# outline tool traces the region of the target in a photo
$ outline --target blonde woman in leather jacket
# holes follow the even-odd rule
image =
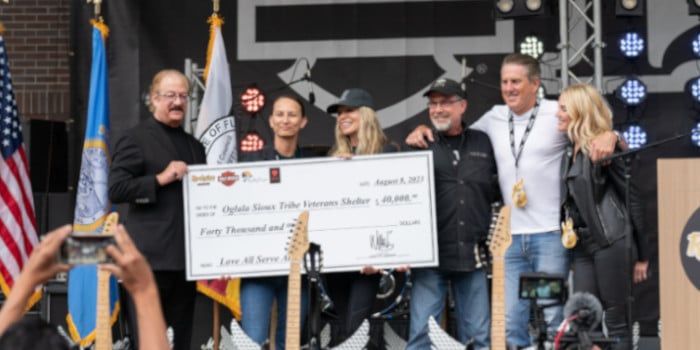
[[[606,165],[592,163],[589,156],[590,142],[595,136],[612,129],[612,112],[599,92],[589,84],[577,84],[566,88],[560,95],[557,116],[559,120],[558,130],[567,133],[571,143],[562,159],[561,182],[562,219],[571,222],[578,238],[573,250],[574,290],[589,292],[599,298],[605,312],[605,323],[610,337],[616,337],[620,340],[613,349],[630,349],[629,321],[627,317],[627,299],[629,295],[630,276],[636,284],[647,279],[649,249],[642,225],[642,206],[634,186],[630,190],[630,208],[625,207],[624,162],[620,157]],[[632,246],[628,248],[626,242],[627,235],[631,235]],[[628,261],[629,256],[634,256],[635,260],[631,267]],[[632,255],[627,249],[633,249]]]

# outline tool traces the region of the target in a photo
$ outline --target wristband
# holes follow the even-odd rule
[[[619,142],[622,136],[621,135],[619,132],[619,131],[613,129],[612,132],[616,135],[617,141],[618,142]]]

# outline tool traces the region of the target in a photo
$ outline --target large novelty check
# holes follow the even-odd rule
[[[408,265],[415,267],[437,266],[438,262],[432,152],[426,151],[354,157],[350,160],[329,157],[205,166],[191,166],[184,182],[187,280],[211,279],[226,276],[237,277],[287,275],[290,268],[286,247],[296,218],[302,211],[309,210],[308,231],[309,240],[322,246],[323,272],[358,271],[365,265],[386,268]]]

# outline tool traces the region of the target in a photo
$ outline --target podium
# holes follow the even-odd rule
[[[658,182],[659,248],[660,317],[662,321],[661,340],[661,349],[696,349],[700,343],[700,319],[697,315],[700,306],[700,159],[659,159],[657,163]]]

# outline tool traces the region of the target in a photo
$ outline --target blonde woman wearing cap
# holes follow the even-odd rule
[[[367,155],[399,151],[399,145],[389,140],[384,133],[379,123],[371,95],[363,89],[353,88],[344,91],[338,102],[331,105],[327,108],[327,112],[338,116],[335,131],[335,143],[329,152],[330,156],[349,158],[353,155]],[[333,330],[331,346],[342,343],[346,339],[359,327],[363,320],[370,317],[379,285],[380,276],[377,269],[367,265],[360,273],[337,273],[325,275],[329,295],[333,301],[335,310],[338,316],[338,324]]]
[[[379,124],[372,97],[364,90],[356,88],[344,90],[339,101],[326,109],[330,113],[337,113],[337,121],[335,131],[335,143],[330,152],[330,156],[359,155],[365,155],[399,151],[399,146],[387,138]]]

